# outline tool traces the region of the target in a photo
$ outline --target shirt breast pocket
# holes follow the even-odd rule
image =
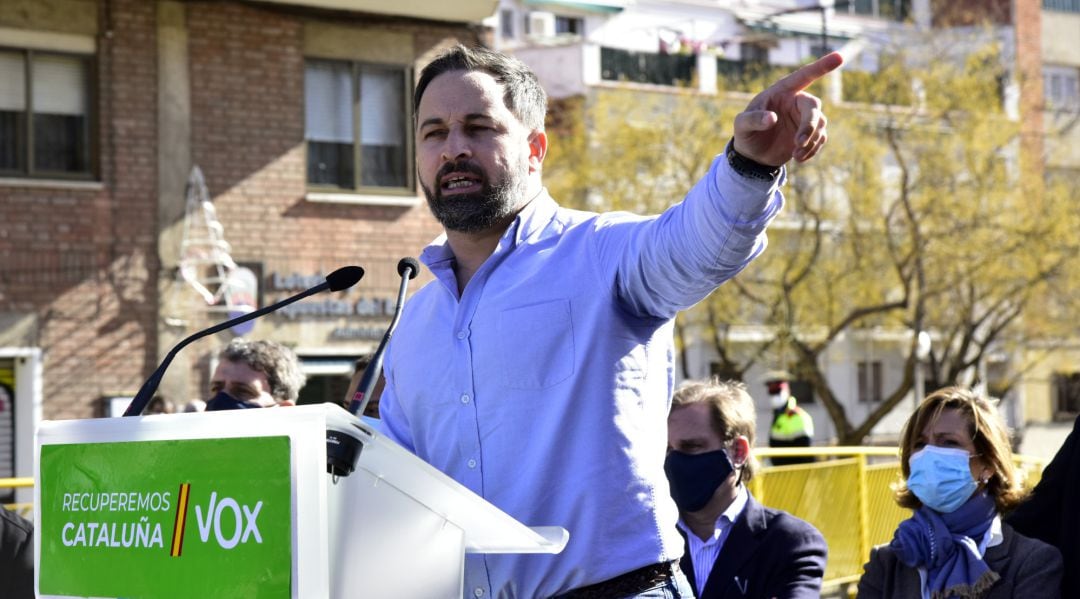
[[[502,380],[506,387],[516,389],[545,389],[564,381],[574,373],[575,349],[570,304],[568,299],[559,300],[504,310],[500,313],[498,321],[499,353]]]

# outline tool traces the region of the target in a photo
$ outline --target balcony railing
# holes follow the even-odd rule
[[[694,80],[697,61],[695,56],[691,55],[636,52],[613,48],[601,47],[601,79],[608,81],[624,81],[660,85],[685,87],[691,85]]]

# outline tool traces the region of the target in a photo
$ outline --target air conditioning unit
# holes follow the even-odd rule
[[[533,11],[528,14],[528,25],[529,37],[536,39],[551,38],[556,35],[556,18],[553,13],[540,11]]]

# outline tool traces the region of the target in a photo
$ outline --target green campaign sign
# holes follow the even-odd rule
[[[291,531],[290,442],[287,436],[265,437],[42,445],[40,460],[41,525],[40,594],[134,598],[246,597],[290,598],[292,535]]]

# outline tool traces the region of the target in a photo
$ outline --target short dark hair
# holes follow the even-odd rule
[[[752,479],[757,467],[752,450],[754,443],[756,423],[756,413],[754,403],[744,384],[740,382],[714,378],[709,381],[692,381],[684,383],[675,391],[672,401],[672,410],[691,404],[702,402],[708,404],[713,430],[726,445],[740,435],[747,438],[751,453],[743,467],[740,477],[740,482],[745,483]]]
[[[481,47],[468,47],[458,44],[441,54],[424,67],[414,92],[414,114],[418,114],[420,103],[424,93],[433,79],[442,74],[453,71],[480,71],[488,74],[505,87],[504,102],[509,111],[521,122],[532,130],[543,130],[547,109],[547,96],[536,76],[529,67],[516,58]]]
[[[270,388],[270,396],[279,401],[297,401],[300,390],[306,382],[306,377],[300,369],[299,359],[291,349],[273,341],[263,340],[250,341],[242,338],[234,338],[219,354],[220,359],[244,363],[254,370],[263,373],[267,378]]]

